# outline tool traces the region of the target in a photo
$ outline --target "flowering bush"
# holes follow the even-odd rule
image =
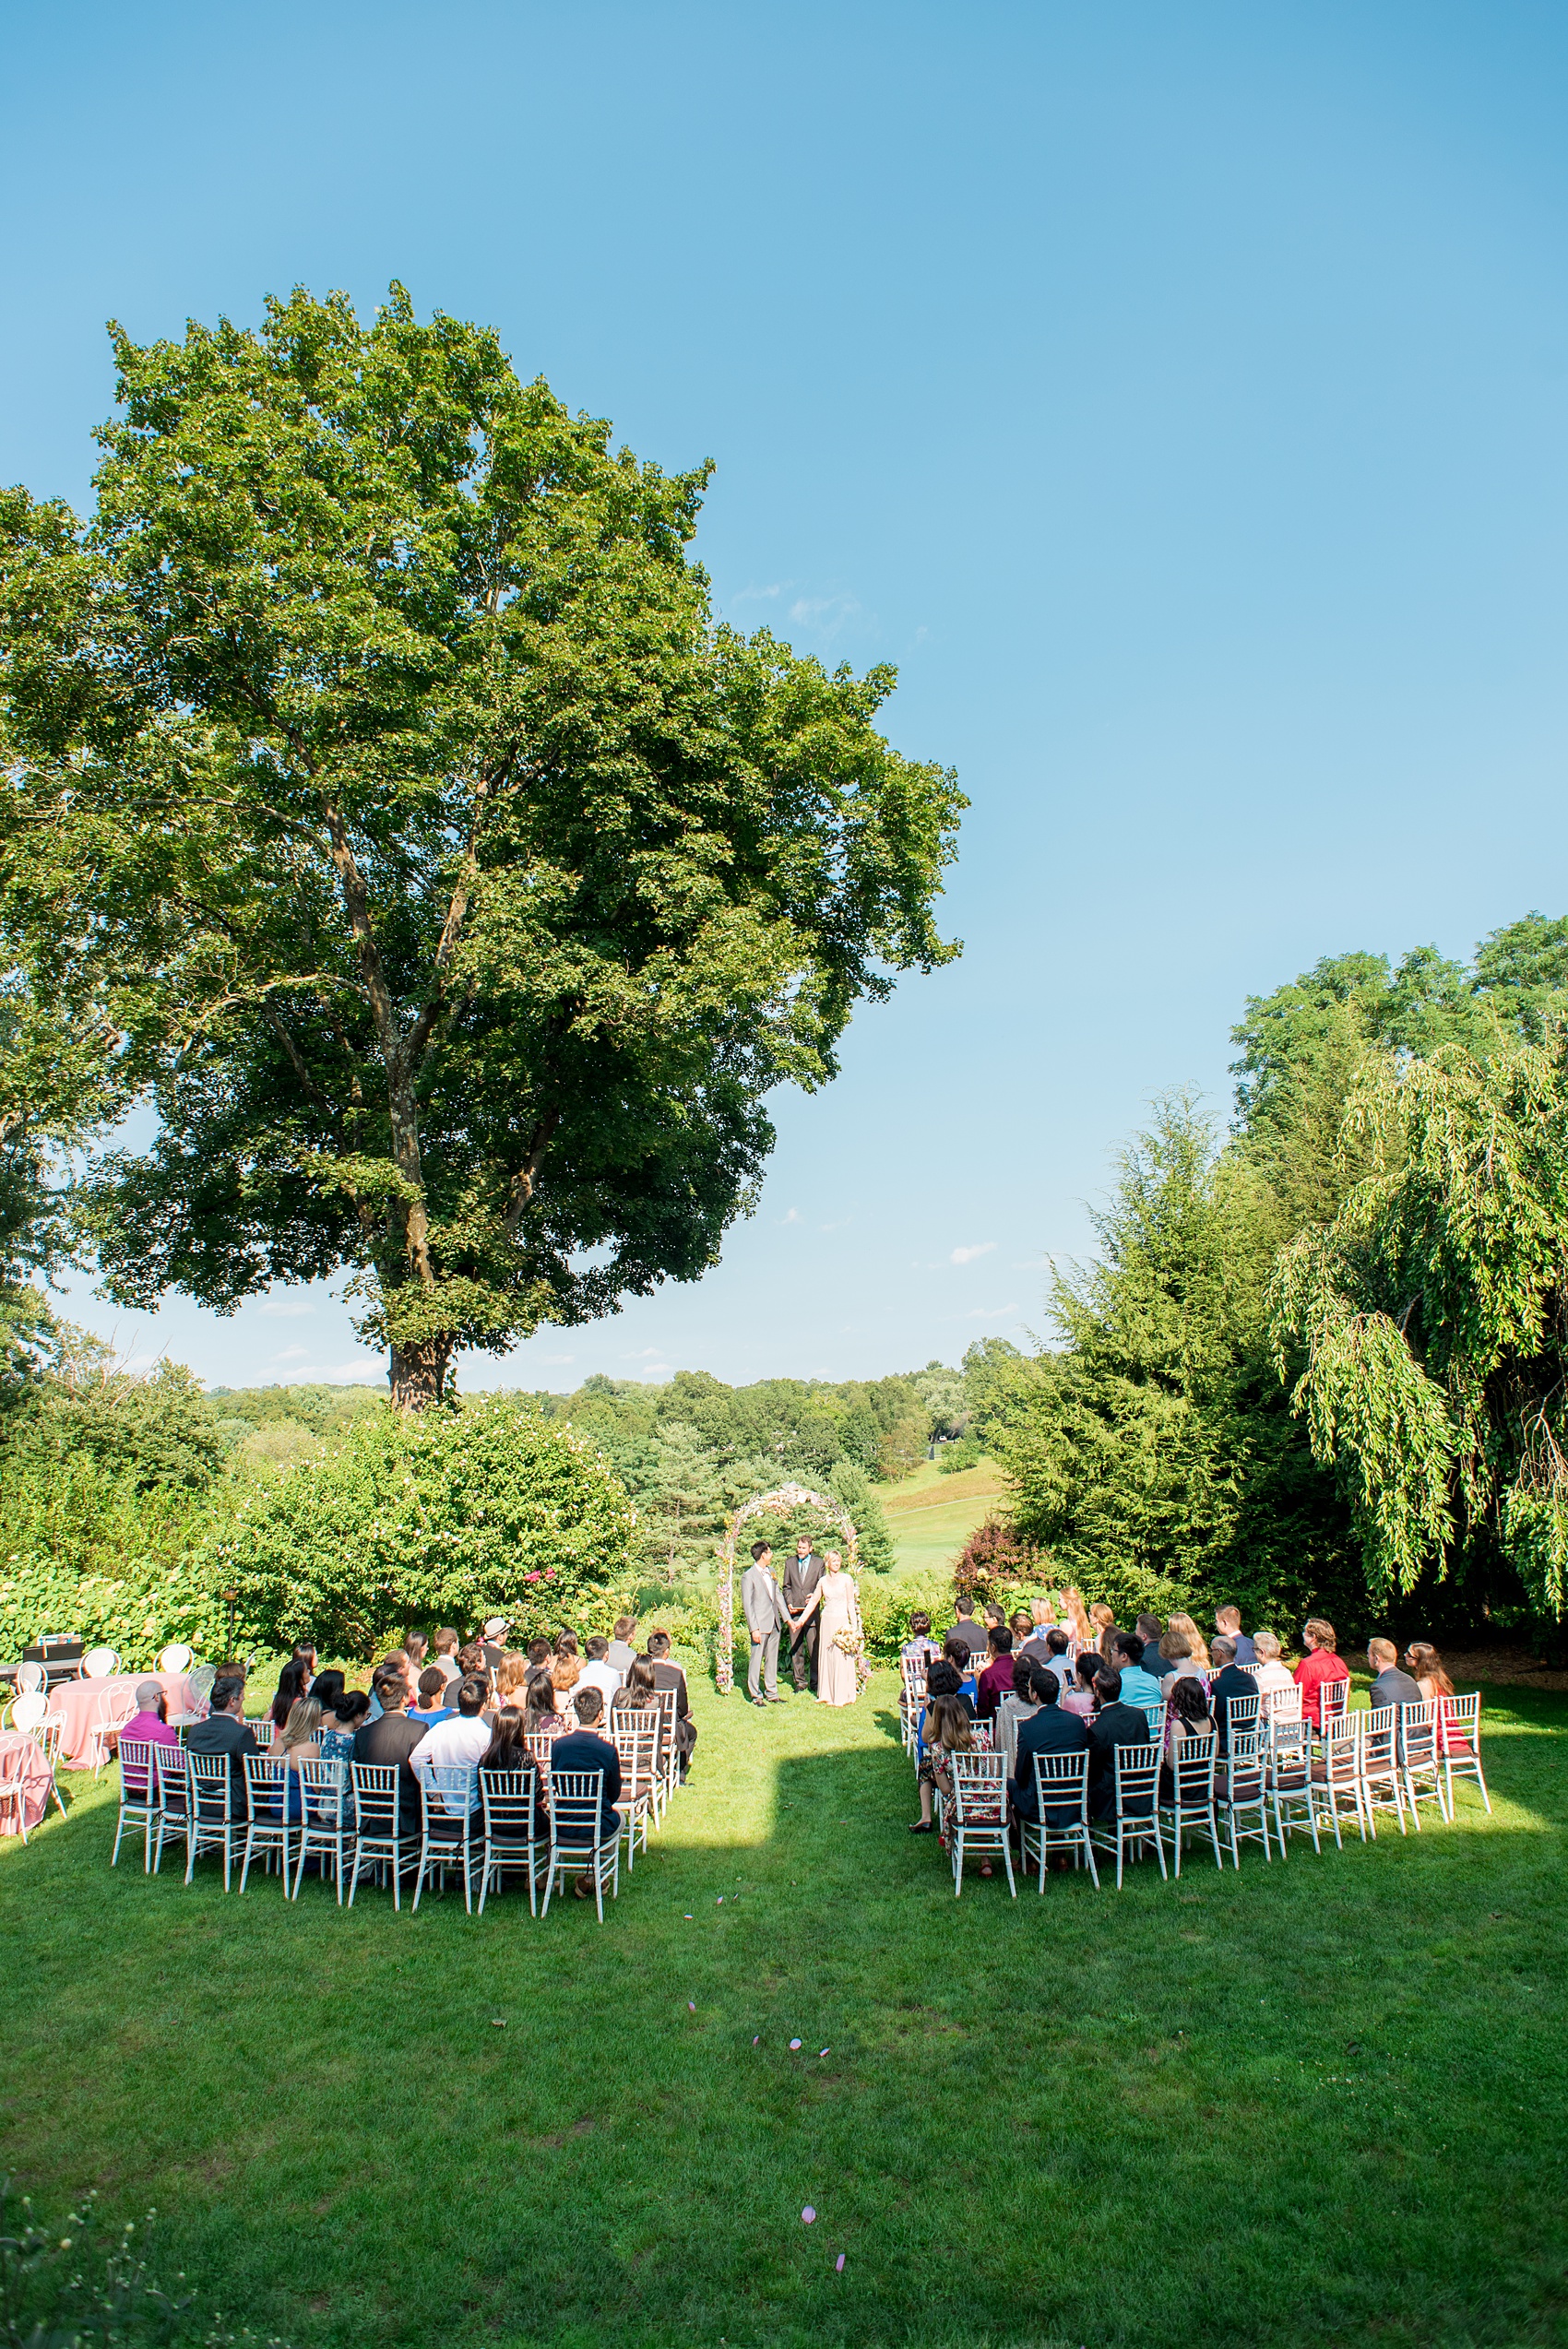
[[[189,1560],[170,1564],[147,1557],[128,1560],[120,1574],[78,1573],[71,1564],[51,1557],[16,1555],[0,1560],[0,1651],[12,1657],[47,1632],[58,1632],[115,1648],[126,1670],[149,1666],[164,1643],[178,1639],[190,1643],[198,1655],[214,1656],[226,1653],[227,1612],[202,1563]]]
[[[447,1621],[467,1630],[493,1613],[509,1616],[517,1640],[564,1625],[598,1629],[627,1604],[628,1548],[634,1520],[631,1505],[602,1455],[568,1426],[547,1420],[528,1398],[497,1394],[409,1417],[389,1410],[364,1416],[335,1449],[297,1465],[279,1484],[250,1498],[211,1555],[211,1584],[235,1587],[244,1633],[277,1649],[306,1635],[332,1655],[369,1656],[412,1627]]]

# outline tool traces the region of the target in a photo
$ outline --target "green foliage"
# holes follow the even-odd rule
[[[296,1466],[279,1485],[248,1497],[214,1556],[214,1572],[238,1588],[244,1621],[274,1647],[308,1635],[335,1655],[368,1656],[407,1629],[448,1620],[468,1628],[493,1612],[509,1615],[520,1639],[568,1624],[582,1631],[602,1629],[627,1601],[633,1512],[610,1466],[582,1436],[549,1421],[524,1397],[483,1396],[413,1418],[386,1408],[356,1420],[337,1448]]]
[[[0,880],[19,968],[77,1033],[101,1022],[160,1118],[150,1150],[111,1154],[85,1198],[86,1226],[115,1297],[142,1305],[173,1285],[222,1310],[271,1281],[353,1268],[365,1334],[392,1346],[394,1395],[417,1405],[439,1397],[454,1347],[503,1350],[541,1322],[588,1319],[669,1277],[697,1278],[751,1198],[774,1138],[765,1098],[779,1083],[825,1084],[853,1005],[951,957],[932,912],[964,802],[950,774],[894,753],[873,723],[896,680],[885,666],[860,679],[713,623],[706,577],[687,556],[707,469],[671,476],[611,445],[609,425],[517,379],[492,333],[440,314],[422,326],[399,286],[368,326],[342,295],[269,302],[261,332],[190,325],[184,340],[141,347],[114,330],[120,414],[105,427],[91,521],[10,492],[0,510],[0,723],[11,750],[16,850]]]
[[[1273,1343],[1281,1377],[1289,1376],[1317,1457],[1336,1466],[1348,1489],[1374,1596],[1410,1591],[1425,1571],[1441,1576],[1477,1536],[1495,1536],[1542,1615],[1561,1619],[1568,1606],[1568,1424],[1564,1308],[1568,1266],[1568,1029],[1550,1026],[1545,1044],[1500,1046],[1482,1059],[1455,1045],[1401,1069],[1376,1063],[1363,1074],[1346,1119],[1346,1146],[1371,1165],[1328,1228],[1303,1234],[1283,1253],[1274,1288]]]
[[[915,1612],[928,1612],[939,1634],[954,1619],[952,1578],[942,1570],[896,1576],[866,1572],[860,1577],[859,1593],[862,1624],[868,1654],[885,1663],[895,1660],[902,1644],[911,1636],[910,1622]]]
[[[61,1633],[114,1648],[126,1670],[148,1667],[168,1642],[184,1639],[203,1657],[220,1657],[227,1652],[227,1611],[212,1562],[190,1556],[167,1564],[152,1555],[127,1553],[113,1573],[83,1572],[72,1565],[39,1553],[14,1552],[0,1561],[0,1647],[11,1657],[46,1633]]]
[[[1051,1578],[1077,1583],[1094,1596],[1168,1587],[1194,1604],[1236,1599],[1254,1620],[1343,1589],[1354,1577],[1354,1555],[1331,1479],[1316,1466],[1281,1397],[1265,1347],[1277,1225],[1273,1199],[1243,1153],[1221,1147],[1190,1100],[1175,1096],[1161,1106],[1154,1127],[1123,1157],[1116,1193],[1096,1221],[1101,1254],[1088,1268],[1054,1275],[1051,1299],[1063,1350],[1036,1358],[1028,1379],[1003,1358],[1013,1397],[989,1440],[1013,1487],[1018,1530],[1051,1554]]]

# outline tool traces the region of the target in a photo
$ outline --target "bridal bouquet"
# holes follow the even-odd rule
[[[834,1632],[831,1643],[841,1653],[852,1657],[861,1657],[863,1654],[865,1643],[862,1632],[844,1626]]]

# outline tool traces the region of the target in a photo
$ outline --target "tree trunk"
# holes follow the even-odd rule
[[[453,1347],[451,1336],[442,1335],[415,1344],[391,1346],[390,1374],[391,1402],[396,1408],[416,1412],[442,1401]]]

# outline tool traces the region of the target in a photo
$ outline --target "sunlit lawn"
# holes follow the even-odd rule
[[[570,1901],[536,1924],[515,1897],[470,1921],[457,1896],[398,1916],[379,1893],[344,1914],[318,1884],[287,1908],[272,1878],[226,1900],[214,1864],[148,1880],[135,1853],[110,1875],[113,1778],[70,1780],[71,1817],[0,1856],[6,2157],[46,2201],[95,2184],[113,2212],[160,2208],[162,2265],[184,2268],[225,2315],[302,2343],[550,2342],[1159,2344],[1356,2342],[1515,2344],[1568,2340],[1562,1744],[1568,1701],[1499,1690],[1485,1716],[1495,1817],[1463,1792],[1457,1825],[1265,1865],[1254,1852],[1237,1874],[1193,1863],[1178,1888],[1140,1869],[1122,1894],[1053,1878],[1045,1897],[974,1880],[957,1903],[934,1841],[906,1836],[912,1797],[885,1673],[850,1716],[796,1702],[766,1714],[695,1689],[702,1735],[691,1784],[604,1925]]]

